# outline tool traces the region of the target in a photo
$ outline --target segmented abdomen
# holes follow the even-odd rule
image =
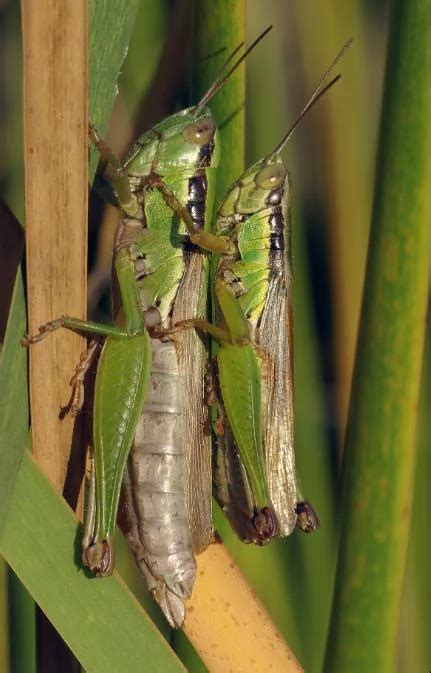
[[[138,564],[147,581],[148,585],[172,626],[181,626],[184,616],[183,600],[191,595],[195,579],[196,567],[188,529],[186,494],[186,474],[180,396],[181,384],[174,343],[152,340],[153,357],[148,395],[137,427],[134,444],[130,453],[124,483],[129,525],[128,536]]]

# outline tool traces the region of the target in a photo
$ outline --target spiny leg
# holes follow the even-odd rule
[[[94,360],[101,345],[97,339],[93,339],[90,343],[88,348],[81,354],[80,361],[76,367],[75,372],[70,382],[73,391],[70,409],[70,414],[73,416],[77,416],[80,412],[84,403],[84,381],[86,373]]]
[[[221,436],[225,435],[226,422],[226,418],[223,405],[222,406],[220,388],[217,373],[217,364],[216,360],[213,360],[208,363],[205,375],[204,402],[209,406],[215,406],[217,411],[217,417],[214,423],[214,431],[216,435]]]
[[[93,449],[91,449],[90,458],[90,473],[87,493],[86,512],[85,514],[84,529],[82,540],[83,557],[88,547],[89,547],[93,538],[94,534],[96,515],[96,506],[95,475],[94,456]],[[84,563],[85,565],[85,559],[83,558]]]

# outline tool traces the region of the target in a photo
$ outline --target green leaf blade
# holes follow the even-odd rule
[[[409,526],[415,453],[415,430],[423,348],[428,290],[429,219],[430,149],[430,106],[428,38],[429,0],[399,0],[394,3],[382,119],[378,174],[365,287],[364,301],[347,439],[344,473],[345,509],[331,630],[325,670],[329,673],[377,670],[381,673],[393,671],[396,648],[396,638]]]
[[[26,329],[26,318],[24,289],[21,268],[18,268],[12,299],[6,334],[1,356],[0,370],[0,491],[2,495],[0,499],[0,536],[8,514],[15,481],[19,471],[24,448],[28,435],[29,416],[27,390],[27,352],[19,343]]]
[[[10,507],[10,512],[0,543],[0,551],[72,650],[88,673],[124,672],[144,669],[149,673],[183,671],[183,667],[117,573],[110,578],[91,579],[73,563],[73,541],[77,540],[76,548],[80,548],[81,529],[67,504],[54,491],[29,454],[25,453]]]

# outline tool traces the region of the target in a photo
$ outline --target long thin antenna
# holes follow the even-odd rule
[[[226,59],[224,62],[217,71],[212,84],[211,85],[211,86],[215,85],[213,84],[218,81],[221,76],[223,72],[236,54],[237,54],[244,45],[244,41],[242,41],[232,52]]]
[[[243,43],[239,45],[229,57],[218,73],[213,83],[196,106],[194,111],[198,112],[203,108],[225,83],[227,80],[245,59],[248,55],[266,35],[272,28],[272,24],[264,30],[247,49],[226,74],[220,80],[220,76],[226,66],[243,45]]]
[[[293,124],[288,131],[281,141],[272,153],[268,155],[267,160],[270,161],[281,152],[283,148],[291,137],[302,119],[306,114],[314,105],[341,77],[340,73],[332,80],[320,91],[309,100],[307,104],[300,113]]]
[[[293,134],[299,123],[306,114],[323,95],[340,79],[341,75],[338,75],[334,78],[323,88],[323,85],[339,60],[353,41],[351,37],[340,50],[325,72],[307,103],[299,114],[295,121],[281,141],[272,152],[268,155],[267,160],[270,161],[281,152],[283,148]]]

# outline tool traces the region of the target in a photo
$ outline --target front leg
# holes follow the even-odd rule
[[[152,337],[162,339],[167,336],[189,329],[194,329],[208,333],[216,340],[221,343],[230,343],[231,341],[229,333],[203,319],[197,318],[193,318],[177,322],[171,328],[164,328],[160,326],[153,327],[150,331]]]
[[[120,161],[114,154],[111,149],[107,144],[100,136],[95,126],[89,123],[89,136],[96,148],[100,156],[110,167],[113,173],[112,185],[116,193],[120,207],[129,216],[134,217],[139,214],[139,204],[136,196],[132,191],[128,174],[126,170]]]
[[[147,178],[146,182],[149,187],[156,187],[162,194],[167,204],[178,216],[184,223],[189,234],[191,242],[203,249],[218,254],[232,254],[235,249],[228,237],[214,235],[197,227],[190,213],[185,205],[181,203],[159,175],[153,173]]]

